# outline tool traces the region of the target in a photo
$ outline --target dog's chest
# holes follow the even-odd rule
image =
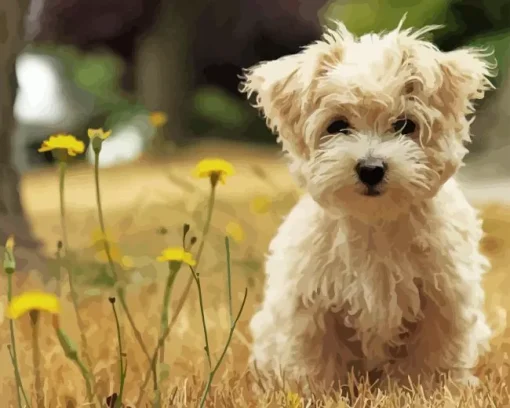
[[[355,233],[344,227],[322,240],[321,245],[315,248],[316,252],[312,257],[318,261],[312,282],[308,281],[308,300],[329,311],[337,312],[344,316],[345,324],[361,332],[377,334],[381,340],[392,341],[402,330],[404,322],[411,322],[419,319],[422,306],[420,298],[420,285],[428,267],[429,246],[420,236],[411,234],[409,230],[396,230],[358,229]]]

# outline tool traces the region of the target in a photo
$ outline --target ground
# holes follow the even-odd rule
[[[137,164],[102,170],[101,177],[106,222],[119,262],[125,264],[122,276],[128,283],[128,304],[151,352],[158,334],[164,283],[168,274],[166,265],[155,260],[164,247],[180,245],[183,222],[191,223],[191,233],[200,236],[209,188],[207,180],[194,180],[190,174],[197,160],[214,155],[230,160],[235,166],[237,174],[219,187],[212,225],[200,269],[203,288],[205,309],[213,358],[217,358],[227,338],[229,327],[226,297],[226,266],[223,236],[226,229],[239,241],[231,240],[234,309],[239,307],[244,288],[248,287],[248,299],[221,370],[217,374],[207,406],[213,407],[302,407],[299,397],[279,390],[267,391],[263,397],[252,393],[254,378],[245,372],[250,343],[247,324],[260,299],[263,282],[262,263],[267,245],[282,217],[290,209],[297,192],[276,150],[227,145],[195,147],[165,161],[143,160]],[[510,308],[508,264],[510,260],[510,208],[496,201],[481,207],[486,233],[482,246],[494,263],[485,283],[488,294],[487,308],[491,323],[497,332],[491,354],[482,361],[478,370],[484,381],[481,390],[464,394],[458,406],[447,389],[432,400],[424,400],[418,390],[385,395],[366,390],[349,403],[337,396],[319,396],[311,406],[334,407],[503,407],[510,404],[510,396],[507,389],[509,340],[506,328],[506,313]],[[70,171],[66,188],[70,245],[79,259],[74,272],[80,291],[80,311],[85,322],[88,349],[92,362],[98,393],[104,397],[118,391],[118,356],[115,322],[108,297],[115,295],[101,265],[105,255],[93,247],[98,228],[92,168],[81,164]],[[165,352],[169,373],[162,386],[166,406],[196,406],[201,393],[206,365],[203,335],[196,290],[195,285],[168,339]],[[85,386],[78,370],[66,357],[58,345],[49,315],[42,315],[40,341],[42,355],[41,370],[46,408],[81,406],[85,403]],[[55,170],[47,169],[28,174],[22,180],[23,200],[35,232],[46,244],[44,251],[49,258],[54,258],[57,241],[61,239],[58,206],[58,180]],[[121,317],[128,365],[124,401],[127,406],[134,407],[147,366],[147,362],[116,302]],[[2,397],[9,407],[17,407],[12,367],[6,345],[9,341],[9,324],[3,313],[6,303],[6,293],[3,289],[0,296],[0,376]],[[26,316],[15,322],[22,379],[29,393],[34,396],[30,320]],[[68,281],[64,276],[61,283],[63,309],[60,318],[60,325],[76,344],[82,344],[74,310],[70,301]],[[18,271],[15,291],[44,288],[36,272]],[[183,270],[178,277],[172,297],[171,317],[187,280],[188,271]],[[253,197],[268,196],[271,203],[268,213],[254,213],[250,207]],[[50,263],[50,272],[56,272],[55,263]],[[168,230],[167,235],[161,235],[161,226]],[[1,287],[6,288],[6,278],[2,277]]]

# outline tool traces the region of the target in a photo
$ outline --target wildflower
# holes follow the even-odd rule
[[[228,236],[229,236],[237,242],[241,242],[244,240],[245,236],[244,230],[240,224],[235,222],[229,222],[226,227],[225,230]]]
[[[270,197],[265,195],[261,195],[254,198],[250,203],[250,209],[252,213],[257,214],[263,214],[267,213],[270,209],[272,203]]]
[[[112,132],[111,130],[107,131],[105,131],[101,128],[97,129],[93,129],[92,128],[88,129],[88,137],[92,140],[96,138],[98,138],[104,140],[108,138],[111,134]]]
[[[70,156],[75,156],[84,152],[85,146],[83,142],[79,140],[77,140],[75,136],[68,134],[56,134],[58,135],[53,135],[43,142],[41,146],[38,150],[38,152],[42,152],[53,151],[56,153],[64,151]]]
[[[219,180],[223,184],[225,184],[225,180],[227,176],[231,176],[235,174],[235,171],[233,165],[227,161],[222,159],[202,159],[196,166],[194,172],[194,176],[198,178],[210,178],[212,185],[215,186]]]
[[[164,112],[160,111],[156,111],[149,114],[149,120],[153,127],[158,128],[160,128],[164,126],[167,122],[167,116]]]
[[[169,262],[173,261],[178,262],[182,262],[191,266],[195,266],[197,262],[193,259],[193,255],[189,252],[184,250],[183,248],[176,247],[174,248],[167,248],[162,251],[161,255],[156,258],[160,262]]]
[[[88,129],[88,137],[90,138],[92,147],[95,153],[98,154],[101,150],[103,141],[107,139],[111,134],[112,132],[111,130],[107,131],[105,131],[101,128],[97,129]]]
[[[60,304],[58,298],[54,295],[42,292],[26,292],[13,298],[9,304],[7,311],[7,316],[12,319],[16,319],[28,312],[33,311],[44,311],[53,314],[60,314]]]

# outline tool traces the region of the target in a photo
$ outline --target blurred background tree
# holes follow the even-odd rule
[[[13,111],[17,88],[17,79],[15,73],[16,58],[23,48],[24,44],[24,18],[29,8],[29,0],[0,2],[0,241],[4,243],[9,233],[15,233],[17,241],[23,249],[19,254],[19,267],[23,268],[30,259],[32,267],[41,267],[42,263],[37,254],[37,250],[40,246],[40,242],[34,238],[29,224],[25,216],[19,193],[19,175],[15,167],[12,154],[12,136],[15,126]]]

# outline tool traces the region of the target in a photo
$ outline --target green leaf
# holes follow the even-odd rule
[[[228,129],[236,129],[245,126],[248,122],[251,116],[248,112],[245,105],[219,88],[211,87],[203,88],[197,91],[194,98],[194,107],[197,113],[211,121],[215,122]]]

